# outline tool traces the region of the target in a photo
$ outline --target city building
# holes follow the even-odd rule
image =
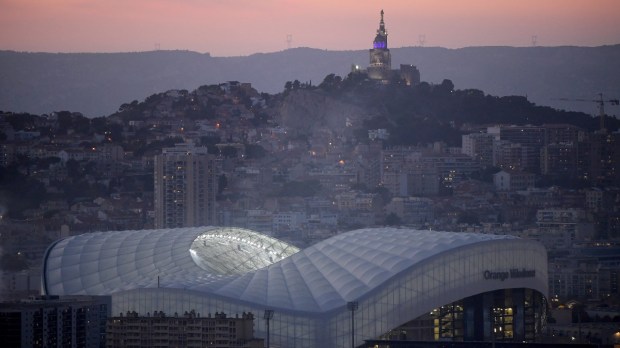
[[[503,170],[493,174],[493,180],[496,190],[501,191],[511,191],[524,190],[535,186],[535,174],[528,173],[512,170]]]
[[[372,211],[377,209],[377,194],[369,193],[364,193],[356,191],[350,191],[335,195],[335,203],[338,210],[351,210]]]
[[[545,144],[564,143],[577,143],[581,137],[580,134],[583,133],[583,130],[576,126],[568,124],[546,124],[543,126],[545,129]]]
[[[588,178],[590,181],[599,185],[616,186],[620,184],[620,170],[619,166],[620,160],[620,133],[595,132],[582,144],[584,148],[581,156],[587,167]]]
[[[504,160],[503,167],[513,168],[535,173],[540,173],[540,150],[545,143],[546,129],[542,126],[530,126],[502,125],[487,128],[487,133],[494,135],[496,140],[505,141],[514,144],[519,144],[521,150],[519,162],[511,164]]]
[[[595,229],[593,223],[586,223],[585,215],[585,211],[581,209],[571,208],[548,208],[544,209],[539,209],[536,213],[536,223],[538,236],[535,238],[550,250],[563,249],[571,249],[576,242],[581,242],[590,241],[595,239]]]
[[[216,348],[264,348],[264,339],[254,338],[253,331],[254,316],[250,313],[243,313],[230,318],[224,312],[209,313],[202,316],[193,310],[182,314],[176,313],[171,315],[160,311],[143,315],[136,312],[121,313],[117,316],[108,318],[107,323],[106,348],[118,348],[133,347],[137,348],[164,347],[174,347],[201,348],[206,346]]]
[[[363,144],[357,144],[355,151],[356,158],[355,163],[357,171],[357,183],[362,184],[369,188],[377,187],[381,181],[381,163],[382,143],[378,141],[374,141],[367,145]]]
[[[539,242],[503,235],[446,232],[391,228],[366,228],[336,235],[302,250],[278,240],[252,231],[235,228],[203,227],[193,228],[98,232],[61,239],[50,247],[44,259],[43,290],[45,294],[111,294],[113,313],[148,312],[182,313],[193,310],[200,314],[223,312],[233,315],[254,314],[256,335],[278,347],[345,347],[363,344],[364,340],[382,337],[417,320],[433,323],[420,332],[408,334],[406,338],[427,337],[440,341],[533,341],[542,334],[548,290],[547,252]],[[272,311],[273,316],[264,316],[265,310]]]
[[[485,133],[473,133],[471,134],[462,135],[462,153],[471,157],[484,167],[491,167],[493,164],[493,144],[495,137],[494,135]]]
[[[450,184],[456,180],[462,178],[480,170],[480,165],[467,155],[462,154],[440,153],[433,153],[429,154],[424,154],[419,161],[424,168],[435,167],[441,177],[442,182],[446,185]]]
[[[524,159],[525,158],[524,154],[525,148],[520,144],[512,143],[508,141],[495,139],[493,145],[493,165],[502,169],[517,170],[522,170],[525,168]]]
[[[541,174],[556,177],[562,177],[568,179],[573,179],[577,177],[578,173],[578,149],[576,143],[554,143],[543,146],[541,150]]]
[[[434,214],[432,200],[428,198],[418,197],[393,197],[391,201],[385,207],[387,215],[391,213],[399,217],[404,224],[412,224],[429,223],[434,221]]]
[[[400,67],[400,76],[401,80],[405,82],[406,85],[416,85],[420,83],[420,72],[417,68],[416,66],[409,64],[401,64]]]
[[[440,182],[440,173],[439,173],[435,163],[421,163],[409,167],[406,176],[405,184],[404,188],[405,196],[435,196],[439,194]]]
[[[406,147],[395,147],[381,151],[381,185],[390,191],[395,196],[434,196],[439,193],[440,183],[448,184],[457,176],[472,172],[479,167],[467,156],[436,153],[427,154],[425,149]]]
[[[620,246],[616,243],[591,243],[573,244],[568,255],[556,258],[549,263],[549,289],[551,297],[563,299],[577,298],[598,300],[620,295]]]
[[[41,296],[25,300],[0,303],[0,345],[7,347],[103,347],[105,343],[105,324],[111,309],[110,296]]]
[[[246,221],[245,226],[249,229],[260,232],[267,233],[271,232],[273,227],[273,214],[271,211],[255,209],[248,209],[246,213]]]
[[[273,226],[272,231],[276,233],[283,231],[287,231],[300,230],[305,222],[307,221],[307,216],[305,212],[297,211],[283,211],[279,212],[273,213],[272,220]]]
[[[566,258],[553,260],[549,266],[549,271],[550,277],[549,281],[550,285],[550,295],[555,298],[560,298],[564,299],[571,298],[600,299],[601,294],[599,289],[600,283],[599,278],[600,274],[596,264],[580,262]]]
[[[216,179],[214,157],[207,153],[207,148],[200,148],[185,144],[178,144],[173,148],[164,148],[160,155],[155,156],[154,176],[155,190],[155,228],[167,228],[205,226],[215,223],[215,209]]]

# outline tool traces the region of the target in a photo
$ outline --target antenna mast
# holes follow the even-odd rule
[[[287,45],[287,49],[290,49],[292,45],[292,34],[287,34],[286,37]]]
[[[424,46],[426,42],[426,36],[424,34],[420,34],[418,40],[419,38],[419,45],[420,47],[424,47]]]

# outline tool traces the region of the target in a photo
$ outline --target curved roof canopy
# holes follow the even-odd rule
[[[130,289],[162,287],[193,290],[245,302],[287,310],[309,312],[322,312],[330,310],[367,295],[398,274],[440,254],[471,245],[488,242],[508,244],[525,241],[515,237],[468,233],[459,233],[390,228],[374,228],[357,230],[335,236],[302,250],[276,239],[247,230],[237,228],[203,227],[160,230],[99,232],[62,239],[49,248],[44,259],[43,286],[47,294],[109,294]],[[527,241],[540,248],[536,242]]]

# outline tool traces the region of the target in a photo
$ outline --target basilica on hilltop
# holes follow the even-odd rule
[[[353,67],[354,72],[366,73],[369,79],[384,83],[399,81],[403,81],[408,85],[415,85],[420,83],[420,72],[415,66],[408,64],[401,64],[399,69],[392,69],[391,64],[391,55],[387,41],[388,34],[385,26],[384,17],[384,12],[382,9],[380,13],[381,17],[379,27],[373,42],[373,46],[369,51],[370,62],[368,67],[365,71],[356,66]]]

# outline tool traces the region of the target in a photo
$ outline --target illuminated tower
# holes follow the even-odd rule
[[[385,80],[389,79],[391,72],[391,57],[387,42],[387,32],[385,28],[384,17],[384,11],[381,9],[381,16],[379,28],[373,42],[373,48],[369,50],[370,58],[370,64],[367,70],[369,78],[376,80]]]

